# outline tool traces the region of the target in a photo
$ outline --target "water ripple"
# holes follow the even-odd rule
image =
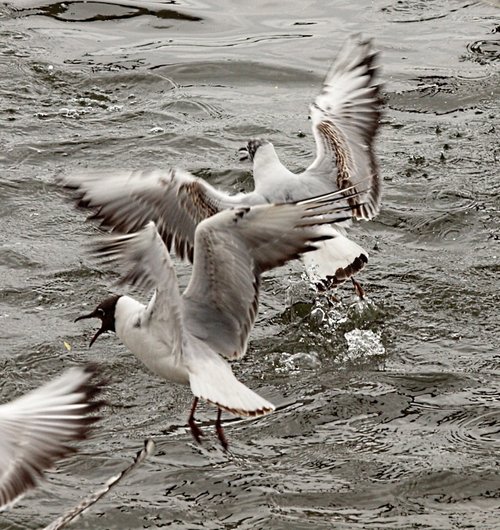
[[[392,5],[382,8],[382,12],[389,14],[389,20],[393,23],[417,23],[445,18],[457,11],[465,8],[468,6],[458,6],[453,2],[447,1],[443,2],[438,0],[400,0]]]
[[[290,3],[284,9],[263,1],[237,5],[229,0],[183,0],[175,2],[15,0],[16,8],[0,6],[0,157],[2,281],[0,297],[2,401],[47,379],[65,366],[95,361],[110,383],[104,394],[109,404],[93,438],[82,443],[80,458],[67,459],[45,485],[17,505],[12,528],[39,528],[118,469],[140,440],[152,435],[159,450],[132,479],[85,516],[83,527],[124,529],[145,527],[318,529],[496,528],[500,362],[497,345],[498,209],[498,98],[497,45],[490,30],[498,25],[496,10],[479,3],[374,0],[361,8],[351,1]],[[223,415],[231,452],[221,451],[214,433],[215,408],[203,404],[197,417],[207,435],[202,446],[195,444],[185,423],[192,393],[150,375],[111,333],[89,350],[94,328],[72,322],[113,289],[114,275],[104,274],[82,251],[95,230],[82,212],[73,210],[54,183],[54,176],[74,169],[181,165],[228,191],[252,189],[250,166],[237,162],[236,152],[250,136],[268,136],[289,168],[304,168],[315,152],[306,110],[344,36],[361,31],[381,50],[385,106],[377,147],[384,184],[383,212],[371,223],[356,223],[348,234],[370,252],[370,262],[360,279],[370,298],[359,305],[350,286],[343,286],[334,297],[315,298],[298,264],[275,271],[263,279],[261,306],[248,354],[233,367],[239,379],[277,405],[276,413],[248,421]],[[186,285],[192,268],[176,262],[180,282]]]
[[[466,47],[468,52],[464,58],[477,62],[481,65],[493,63],[500,61],[500,41],[497,39],[490,39],[486,40],[482,40],[469,43]]]
[[[156,3],[152,2],[146,2],[141,3],[124,0],[110,1],[91,0],[79,1],[71,1],[59,2],[40,6],[20,9],[17,16],[27,17],[34,16],[46,16],[62,22],[98,22],[114,20],[121,20],[141,16],[152,16],[160,19],[200,22],[203,18],[163,7],[167,2]]]

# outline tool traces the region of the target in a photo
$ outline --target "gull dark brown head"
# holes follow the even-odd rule
[[[99,318],[102,322],[101,328],[96,333],[90,341],[89,348],[90,348],[99,336],[103,333],[109,331],[115,332],[115,311],[117,302],[121,295],[112,295],[104,300],[97,306],[95,310],[88,314],[80,316],[74,320],[76,321],[93,318]]]
[[[246,146],[241,148],[238,150],[240,159],[240,161],[247,160],[254,161],[255,154],[259,147],[271,143],[267,140],[259,139],[253,139],[248,142]]]

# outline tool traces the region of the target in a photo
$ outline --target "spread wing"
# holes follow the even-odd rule
[[[180,355],[182,343],[182,302],[175,270],[167,249],[158,232],[155,223],[150,221],[147,225],[133,234],[103,236],[90,245],[94,255],[107,264],[115,264],[122,273],[119,284],[130,284],[146,290],[155,289],[155,293],[146,309],[143,324],[158,328],[158,334],[171,349],[172,353]]]
[[[373,49],[370,41],[361,41],[357,38],[351,38],[346,43],[326,76],[322,90],[311,106],[312,128],[316,143],[316,159],[303,175],[317,178],[331,180],[336,174],[336,185],[339,190],[354,186],[360,193],[363,189],[368,191],[351,200],[354,217],[361,219],[370,219],[378,213],[380,205],[381,186],[377,162],[374,152],[374,139],[378,129],[381,114],[380,85],[376,80],[377,66],[377,54]]]
[[[118,171],[106,171],[78,173],[62,176],[57,179],[63,186],[73,192],[73,196],[79,206],[95,210],[89,218],[99,220],[102,226],[121,233],[131,233],[142,229],[147,222],[153,220],[162,239],[169,250],[173,248],[180,258],[192,260],[195,229],[198,223],[220,211],[241,204],[241,199],[217,190],[205,181],[181,169],[156,170]]]
[[[68,369],[64,374],[45,385],[9,403],[0,405],[0,509],[13,503],[28,490],[36,486],[43,472],[54,465],[56,461],[76,451],[67,442],[85,439],[92,423],[99,418],[87,416],[102,403],[91,401],[100,389],[98,385],[90,381],[97,371],[94,367]]]
[[[336,207],[340,200],[345,202],[345,196],[337,193],[296,203],[247,207],[222,212],[202,222],[196,229],[193,271],[189,285],[183,295],[185,309],[184,318],[186,330],[206,342],[217,352],[229,358],[237,358],[243,356],[246,350],[249,333],[254,323],[258,307],[260,273],[281,265],[290,260],[298,258],[301,254],[316,249],[314,242],[332,237],[318,232],[317,225],[344,221],[351,216],[350,207],[342,206]]]

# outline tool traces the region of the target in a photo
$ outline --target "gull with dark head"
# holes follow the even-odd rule
[[[381,185],[374,145],[381,115],[380,85],[377,80],[377,55],[369,40],[363,40],[356,36],[348,39],[327,74],[321,91],[310,106],[310,115],[316,147],[315,159],[302,173],[293,173],[282,164],[271,142],[265,139],[250,140],[246,147],[240,149],[241,160],[247,158],[252,161],[255,190],[268,200],[276,202],[300,200],[304,198],[347,188],[359,191],[362,187],[368,191],[348,200],[353,209],[353,218],[361,220],[370,220],[379,213],[381,198]],[[339,236],[321,244],[319,250],[304,257],[307,270],[312,280],[324,287],[337,285],[361,270],[368,261],[368,252],[345,236],[345,226],[335,226]]]
[[[84,368],[71,368],[52,381],[8,403],[0,405],[0,510],[12,504],[30,489],[36,486],[44,471],[52,466],[59,460],[77,451],[67,443],[86,438],[92,423],[100,418],[88,415],[102,404],[93,399],[100,390],[101,384],[95,383],[96,368],[92,366]]]
[[[114,295],[105,299],[92,312],[77,319],[98,318],[103,323],[91,341],[91,346],[99,335],[107,331],[114,331],[125,345],[153,372],[169,381],[189,385],[194,396],[194,400],[188,422],[194,438],[199,442],[202,435],[194,416],[198,401],[203,399],[218,407],[216,431],[223,448],[228,447],[221,422],[221,410],[237,415],[253,417],[273,412],[275,406],[237,380],[227,360],[240,359],[246,352],[249,334],[254,324],[258,308],[260,276],[264,272],[315,249],[318,242],[333,237],[317,231],[319,225],[343,222],[351,216],[352,207],[344,204],[346,196],[340,192],[294,203],[237,208],[220,212],[200,222],[196,227],[194,239],[193,271],[187,288],[181,295],[169,252],[159,233],[159,227],[152,221],[135,233],[123,235],[109,235],[99,239],[93,246],[94,254],[105,262],[115,265],[123,272],[120,282],[155,291],[147,306],[127,295]]]
[[[158,231],[167,248],[173,248],[180,257],[193,261],[196,226],[203,220],[225,209],[269,203],[294,202],[327,193],[338,191],[344,194],[344,203],[352,208],[354,218],[369,220],[379,212],[381,188],[374,148],[374,139],[378,129],[380,114],[379,84],[376,79],[377,67],[377,55],[370,42],[357,37],[348,40],[326,76],[322,90],[311,106],[312,129],[316,144],[316,158],[303,173],[294,174],[281,164],[272,144],[266,140],[251,140],[243,152],[253,160],[254,191],[232,195],[216,189],[204,180],[182,170],[88,171],[68,175],[58,178],[63,185],[72,190],[78,205],[94,210],[91,218],[99,220],[102,226],[121,233],[131,233],[141,229],[149,220],[154,221]],[[363,268],[368,259],[368,252],[346,237],[343,225],[323,229],[330,238],[305,257],[307,272],[316,284],[328,287],[341,283]]]

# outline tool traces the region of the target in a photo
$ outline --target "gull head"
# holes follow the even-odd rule
[[[101,319],[102,324],[99,330],[95,334],[91,340],[89,345],[89,349],[102,333],[109,331],[115,332],[115,311],[117,302],[122,295],[112,295],[103,300],[95,309],[95,310],[88,314],[80,316],[74,320],[76,321],[92,318],[97,318]]]
[[[240,161],[247,160],[253,161],[256,153],[259,148],[265,145],[272,145],[268,140],[258,139],[253,139],[248,142],[246,146],[241,148],[238,150],[240,158]]]

